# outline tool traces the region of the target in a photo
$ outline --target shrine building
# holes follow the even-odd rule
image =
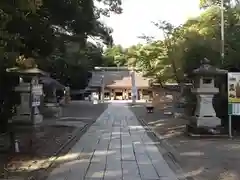
[[[117,71],[110,70],[106,71],[99,71],[95,70],[97,71],[92,71],[92,76],[89,81],[88,87],[87,88],[100,94],[101,92],[102,86],[104,86],[104,97],[105,99],[114,100],[131,100],[132,86],[131,70]],[[150,85],[150,79],[148,78],[143,77],[142,73],[135,72],[135,84],[137,91],[137,100],[145,99],[150,96],[152,96],[152,91]]]

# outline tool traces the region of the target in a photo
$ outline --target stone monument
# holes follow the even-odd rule
[[[221,125],[221,119],[217,117],[216,118],[216,113],[213,106],[213,96],[219,92],[219,89],[215,87],[215,76],[223,75],[227,73],[227,71],[225,70],[219,69],[209,64],[210,62],[209,60],[205,58],[202,62],[202,64],[199,68],[194,70],[193,73],[195,76],[194,88],[192,89],[192,93],[196,94],[197,99],[197,103],[194,115],[191,119],[190,122],[189,126],[195,128],[213,129]]]

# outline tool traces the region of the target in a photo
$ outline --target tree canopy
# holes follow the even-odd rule
[[[18,79],[13,79],[9,73],[6,73],[6,68],[17,66],[21,68],[26,68],[37,67],[49,73],[54,78],[60,81],[61,83],[74,89],[80,89],[85,87],[89,76],[88,71],[92,69],[94,65],[100,65],[103,63],[102,52],[102,47],[97,43],[95,44],[88,41],[89,38],[97,38],[107,45],[112,45],[113,40],[111,35],[112,29],[100,21],[100,16],[109,16],[110,12],[121,13],[121,0],[96,0],[79,0],[1,0],[0,5],[0,115],[1,123],[6,122],[13,112],[13,108],[16,103],[16,99],[12,93],[12,89],[17,83]]]
[[[97,63],[101,63],[101,56],[102,47],[88,42],[88,37],[98,38],[107,45],[111,45],[113,41],[111,35],[112,30],[99,20],[101,15],[109,16],[109,12],[121,13],[121,0],[98,0],[99,7],[95,6],[94,0],[44,0],[22,0],[16,1],[2,0],[0,3],[0,31],[0,50],[1,54],[0,61],[0,66],[11,67],[15,65],[24,67],[24,63],[27,57],[33,57],[37,66],[42,69],[49,72],[63,83],[70,85],[76,86],[72,81],[72,75],[77,73],[81,76],[86,77],[87,70]],[[22,54],[25,58],[21,61],[22,65],[16,62],[16,58]],[[85,84],[79,83],[77,84],[83,84],[75,88],[80,88]],[[79,74],[79,69],[83,69],[82,73]],[[75,52],[69,50],[74,47]]]
[[[160,40],[155,40],[150,37],[145,36],[146,44],[135,45],[125,49],[118,45],[106,50],[105,54],[108,59],[110,55],[116,64],[123,64],[137,67],[139,70],[144,72],[146,76],[152,77],[158,82],[162,83],[168,81],[182,82],[190,80],[187,78],[194,68],[198,68],[202,59],[206,58],[210,59],[212,64],[220,67],[228,69],[231,67],[240,68],[239,54],[238,51],[240,48],[240,38],[239,31],[240,9],[238,8],[237,1],[232,1],[228,0],[224,1],[224,5],[225,9],[224,13],[225,43],[225,58],[223,63],[221,59],[221,47],[220,8],[218,0],[201,0],[199,6],[206,9],[197,17],[189,19],[186,22],[179,26],[175,27],[170,23],[163,21],[152,23],[159,28],[159,33],[164,33],[164,39]]]
[[[225,60],[221,60],[220,0],[199,0],[199,5],[204,11],[197,17],[189,19],[179,26],[175,27],[170,23],[165,21],[154,22],[153,25],[159,28],[159,33],[164,33],[164,39],[157,40],[147,36],[140,37],[146,40],[146,44],[137,44],[125,49],[119,45],[113,45],[113,40],[111,36],[112,29],[100,21],[100,16],[109,16],[112,12],[120,14],[122,12],[120,0],[29,0],[20,0],[16,1],[2,0],[0,4],[0,72],[3,73],[7,67],[18,66],[22,68],[28,68],[32,66],[38,66],[39,68],[48,72],[55,78],[64,84],[68,85],[74,89],[80,89],[85,87],[87,82],[88,72],[95,66],[121,66],[125,65],[138,67],[139,71],[144,72],[145,76],[152,77],[156,82],[163,83],[169,81],[182,82],[189,81],[188,75],[192,72],[193,69],[199,67],[200,61],[205,57],[211,60],[211,63],[219,67],[226,68],[240,68],[238,48],[240,50],[240,38],[239,31],[240,9],[238,4],[238,0],[224,0]],[[109,47],[104,52],[102,46],[98,43],[90,43],[89,38],[93,39],[98,38]],[[0,79],[1,84],[6,82]],[[31,61],[27,58],[32,57]]]

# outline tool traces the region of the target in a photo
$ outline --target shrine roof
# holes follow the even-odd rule
[[[88,87],[101,87],[103,76],[104,78],[104,83],[106,87],[113,88],[128,88],[132,87],[132,83],[131,78],[130,71],[124,71],[120,70],[122,71],[94,71],[92,72],[92,76],[89,82]],[[144,76],[140,73],[135,72],[135,79],[136,87],[140,87],[145,88],[149,87],[149,83],[150,79],[148,78],[142,77]]]

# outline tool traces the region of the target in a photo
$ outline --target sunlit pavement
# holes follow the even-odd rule
[[[109,104],[109,106],[69,152],[68,154],[63,157],[59,157],[57,161],[60,162],[60,166],[53,170],[49,175],[48,180],[98,180],[102,179],[107,180],[118,180],[122,179],[127,180],[177,180],[176,176],[165,161],[152,140],[147,135],[146,131],[139,123],[135,116],[124,103],[119,104]]]

